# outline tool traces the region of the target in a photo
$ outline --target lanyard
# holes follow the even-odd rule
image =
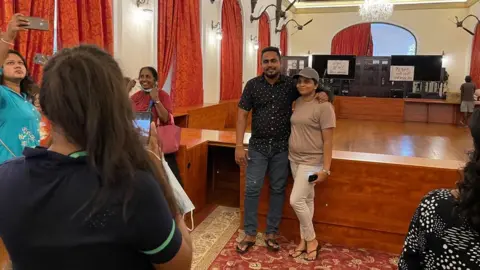
[[[87,152],[85,151],[77,151],[79,152],[75,152],[69,155],[69,157],[73,158],[77,159],[75,158],[83,157],[87,156]]]

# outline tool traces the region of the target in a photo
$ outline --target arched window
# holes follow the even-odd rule
[[[417,45],[415,36],[409,31],[402,27],[396,25],[384,23],[372,23],[371,27],[373,43],[373,56],[380,56],[403,55],[416,55],[416,49]]]
[[[340,31],[332,38],[331,53],[339,55],[376,56],[407,55],[415,55],[417,46],[415,36],[409,31],[402,27],[396,25],[385,23],[362,23],[360,24],[352,25]]]

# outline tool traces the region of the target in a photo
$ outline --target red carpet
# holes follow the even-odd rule
[[[288,250],[295,248],[295,244],[289,242],[283,238],[278,239],[282,248],[280,252],[274,253],[267,251],[261,239],[257,239],[257,245],[251,248],[247,254],[239,255],[235,250],[237,239],[240,233],[236,232],[210,266],[209,269],[213,270],[220,269],[238,270],[245,269],[284,269],[288,270],[307,269],[343,270],[344,269],[368,269],[372,270],[387,269],[398,269],[397,264],[398,259],[396,255],[389,254],[361,249],[348,249],[328,244],[324,244],[316,262],[307,262],[300,258],[294,259],[288,256]]]

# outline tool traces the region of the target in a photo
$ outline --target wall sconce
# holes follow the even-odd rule
[[[251,41],[254,49],[257,50],[259,49],[258,38],[256,35],[254,38],[251,34],[250,39]]]
[[[217,22],[215,25],[213,19],[211,24],[212,30],[214,30],[216,34],[216,38],[217,40],[221,40],[223,35],[222,36],[222,31],[221,27],[220,22]]]
[[[460,21],[457,16],[455,16],[456,20],[456,22],[453,22],[456,24],[457,28],[461,28],[473,36],[476,34],[472,31],[466,28],[465,27],[463,24],[465,20],[471,17],[472,17],[477,20],[477,24],[480,23],[480,19],[476,16],[472,14],[470,14],[468,15]]]
[[[149,7],[149,0],[137,0],[136,3],[137,7],[140,8],[141,6],[145,6],[147,8],[143,8],[143,10],[144,12],[149,14],[153,14],[153,10],[150,8]]]

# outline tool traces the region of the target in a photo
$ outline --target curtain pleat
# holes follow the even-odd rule
[[[198,0],[177,0],[180,6],[178,13],[178,27],[176,33],[175,59],[172,83],[171,95],[174,106],[182,107],[203,104],[203,76],[202,55],[201,44],[200,21],[200,9]]]
[[[258,38],[258,42],[259,48],[257,54],[257,74],[260,75],[263,73],[262,64],[262,58],[261,51],[266,47],[270,46],[270,20],[268,15],[265,11],[260,18],[259,21]]]
[[[242,12],[238,0],[224,0],[222,7],[222,30],[221,53],[221,58],[220,101],[240,98],[242,90],[243,66],[243,39]]]
[[[341,31],[335,35],[332,41],[331,46],[331,55],[345,55],[368,56],[373,56],[373,42],[370,23],[363,23],[361,24],[353,25]]]

